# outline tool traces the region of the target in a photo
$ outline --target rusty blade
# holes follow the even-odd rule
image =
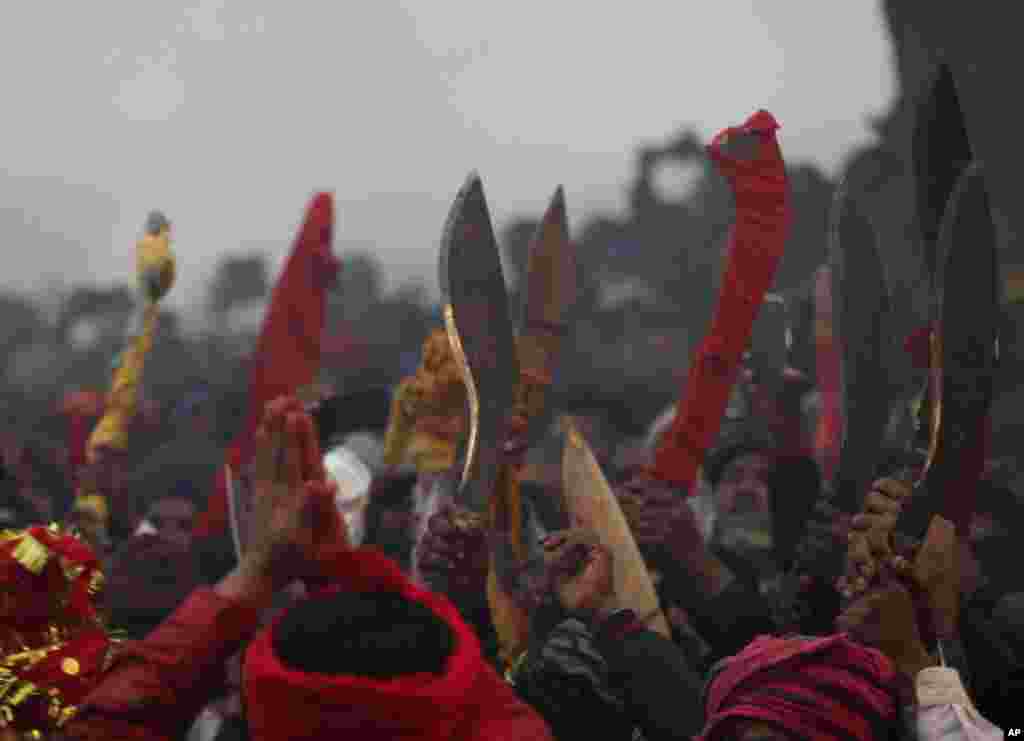
[[[890,301],[882,262],[873,225],[843,184],[837,191],[833,204],[830,251],[833,297],[833,320],[840,351],[840,403],[842,428],[839,459],[833,484],[835,507],[850,513],[858,511],[877,464],[889,415],[890,389],[887,366]]]
[[[561,185],[556,191],[531,242],[527,265],[526,284],[522,299],[522,325],[520,329],[519,358],[521,370],[549,384],[555,375],[565,337],[568,333],[568,314],[576,298],[576,255],[569,234],[564,192]],[[532,431],[535,435],[544,425],[546,414],[540,413],[532,421]]]
[[[470,427],[462,479],[456,498],[459,504],[475,512],[484,512],[494,488],[505,431],[505,422],[518,380],[518,368],[506,286],[498,247],[480,177],[472,172],[457,195],[443,232],[439,265],[444,304],[443,310],[446,330],[466,385],[470,408]]]

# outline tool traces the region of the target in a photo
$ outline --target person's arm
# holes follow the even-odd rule
[[[689,665],[676,645],[656,632],[646,629],[631,610],[622,610],[597,618],[592,625],[596,647],[607,662],[613,686],[622,697],[630,717],[648,740],[688,738],[699,733],[702,725],[701,680]]]
[[[163,623],[142,641],[125,643],[104,680],[89,696],[65,730],[65,737],[73,739],[105,739],[116,738],[157,740],[182,738],[209,698],[220,693],[226,685],[224,664],[258,630],[261,613],[270,603],[272,592],[265,578],[243,564],[215,587],[198,589]]]
[[[314,574],[319,549],[347,547],[347,533],[333,506],[333,491],[317,468],[315,430],[298,400],[283,399],[272,402],[256,435],[256,492],[252,517],[250,546],[241,563],[212,589],[197,589],[182,607],[142,641],[128,644],[102,683],[85,699],[76,718],[67,725],[65,737],[77,739],[142,739],[171,741],[183,737],[201,708],[225,688],[224,664],[258,629],[263,611],[272,605],[275,594],[294,581]]]
[[[708,643],[712,650],[709,663],[736,653],[757,636],[776,632],[769,602],[760,594],[755,586],[736,576],[722,561],[709,551],[705,559],[689,567],[674,561],[664,573],[667,595],[686,609],[698,634]]]
[[[499,739],[511,741],[556,741],[548,725],[538,712],[520,699],[511,686],[489,667],[483,672],[479,681],[486,684],[491,688],[490,701],[486,706],[480,708],[481,712],[476,724],[476,731],[473,738],[483,741],[489,739]]]

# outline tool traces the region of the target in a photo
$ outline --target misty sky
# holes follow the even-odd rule
[[[480,170],[498,226],[518,214],[539,214],[555,185],[564,182],[574,223],[587,213],[617,210],[632,171],[634,147],[692,125],[705,137],[763,107],[778,116],[784,152],[790,160],[814,159],[833,172],[847,152],[870,136],[867,118],[885,110],[895,91],[889,46],[875,1],[772,4],[739,0],[698,3],[658,0],[599,3],[576,0],[369,0],[361,2],[229,0],[58,2],[21,2],[0,27],[0,70],[4,99],[0,145],[0,229],[6,259],[0,285],[27,290],[62,279],[129,280],[133,266],[133,245],[148,210],[159,206],[174,221],[180,280],[169,303],[183,309],[197,304],[221,253],[250,249],[267,250],[276,265],[286,252],[309,195],[319,188],[336,192],[340,216],[336,250],[374,247],[395,280],[420,275],[434,288],[438,236],[450,201],[469,169]]]

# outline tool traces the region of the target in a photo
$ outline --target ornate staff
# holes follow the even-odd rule
[[[136,244],[136,267],[137,289],[143,303],[141,311],[141,330],[115,361],[110,393],[104,414],[90,436],[86,445],[86,463],[91,466],[97,464],[104,449],[123,453],[127,448],[130,424],[136,413],[139,399],[139,387],[147,355],[151,351],[159,317],[159,303],[167,294],[175,281],[175,257],[170,245],[171,240],[170,223],[160,211],[153,211],[147,219],[144,237]],[[109,521],[109,506],[103,494],[97,490],[96,483],[87,477],[79,486],[76,507],[92,512],[105,531]]]

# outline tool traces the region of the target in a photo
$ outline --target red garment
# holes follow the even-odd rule
[[[250,372],[249,411],[245,427],[232,446],[232,453],[243,464],[250,459],[254,435],[263,416],[265,405],[276,398],[294,394],[297,389],[315,382],[320,367],[322,335],[325,321],[326,291],[336,280],[340,265],[332,253],[333,203],[330,194],[320,193],[313,199],[291,254],[274,289],[252,360]],[[208,505],[208,511],[197,522],[194,532],[199,536],[225,533],[228,527],[227,494],[223,471],[217,477],[215,491]]]
[[[136,739],[151,741],[176,741],[185,735],[201,709],[226,689],[225,664],[257,630],[262,611],[222,598],[209,588],[202,588],[195,591],[177,611],[143,641],[126,641],[121,645],[117,659],[100,685],[89,695],[76,716],[65,728],[66,738],[83,740]]]
[[[363,677],[307,674],[285,668],[273,652],[273,633],[281,617],[255,640],[246,655],[242,681],[251,737],[271,741],[290,739],[371,738],[432,740],[553,739],[543,720],[519,699],[483,658],[476,636],[445,596],[424,590],[407,578],[393,561],[372,548],[343,554],[325,569],[334,584],[321,595],[337,590],[398,592],[407,599],[423,604],[448,623],[455,634],[455,647],[443,677],[422,673],[380,681]]]
[[[735,198],[736,216],[730,239],[729,256],[717,308],[707,335],[695,355],[674,422],[662,437],[656,456],[654,473],[658,478],[693,492],[703,458],[717,435],[743,355],[749,343],[753,325],[782,255],[791,220],[787,174],[775,133],[779,127],[773,115],[759,110],[743,126],[730,128],[717,135],[709,148],[709,155],[730,183]],[[731,159],[721,149],[726,137],[750,133],[759,133],[760,145],[757,157],[749,162]]]
[[[330,571],[342,581],[331,589],[391,589],[420,600],[448,620],[459,638],[448,676],[430,681],[419,675],[388,682],[376,682],[348,677],[308,677],[282,668],[273,656],[269,631],[260,633],[247,651],[244,672],[244,701],[253,741],[308,738],[321,740],[359,738],[467,740],[554,741],[542,718],[521,700],[481,657],[478,642],[446,598],[422,590],[403,576],[398,568],[379,552],[364,550],[336,559]],[[80,740],[135,739],[170,741],[182,738],[203,706],[227,686],[223,666],[257,631],[261,611],[224,599],[205,587],[195,591],[189,600],[143,642],[126,642],[115,665],[66,728],[67,738]]]

